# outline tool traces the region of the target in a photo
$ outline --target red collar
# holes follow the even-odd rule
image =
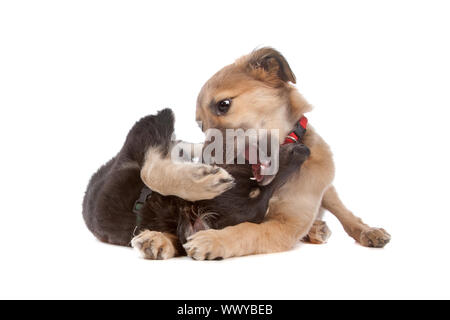
[[[286,137],[283,144],[296,143],[301,142],[306,132],[307,122],[308,124],[308,119],[304,116],[302,116],[296,123],[293,131],[290,132]]]

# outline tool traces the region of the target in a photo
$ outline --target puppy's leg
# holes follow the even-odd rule
[[[176,236],[168,233],[157,232],[155,231],[145,230],[137,236],[132,239],[131,243],[132,247],[139,251],[142,257],[146,259],[157,260],[162,260],[169,259],[175,257],[178,253],[176,248],[177,238]]]
[[[383,228],[372,228],[362,222],[363,221],[346,208],[339,198],[334,186],[332,186],[326,190],[322,202],[322,206],[336,216],[341,223],[348,234],[363,246],[381,248],[385,246],[390,241],[391,237]]]
[[[257,254],[280,252],[289,250],[298,242],[300,230],[295,227],[295,224],[285,220],[281,214],[276,216],[260,224],[255,224],[247,222],[220,230],[207,230],[198,232],[189,238],[187,243],[184,246],[188,256],[196,260],[211,260],[219,258],[225,258]],[[310,226],[309,224],[303,228],[305,234]]]
[[[280,252],[290,250],[299,240],[304,237],[310,229],[316,217],[321,198],[321,193],[314,195],[309,195],[305,193],[300,193],[301,197],[297,195],[291,199],[297,201],[293,203],[287,202],[279,205],[271,212],[266,221],[260,224],[255,224],[247,222],[220,230],[207,230],[198,232],[189,238],[187,243],[184,245],[187,255],[197,260],[209,260],[219,258],[225,258],[257,254]]]
[[[147,152],[144,165],[141,171],[141,178],[146,185],[153,190],[163,195],[174,195],[190,201],[196,201],[206,199],[211,199],[232,188],[234,184],[234,179],[227,171],[221,168],[203,164],[187,162],[179,162],[173,161],[168,157],[164,157],[157,148],[150,148]]]
[[[176,154],[180,159],[181,161],[185,161],[188,162],[193,161],[197,159],[200,160],[202,156],[203,145],[205,144],[201,143],[191,143],[183,141],[177,141],[173,146],[171,152],[172,154]]]

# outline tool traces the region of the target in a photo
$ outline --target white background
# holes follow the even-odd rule
[[[0,5],[0,116],[1,161],[0,174],[0,298],[210,298],[254,299],[367,298],[449,298],[449,158],[450,8],[447,1],[219,1],[88,1],[2,1]],[[194,120],[196,96],[203,83],[222,66],[262,45],[271,45],[285,54],[298,79],[298,88],[316,109],[307,117],[332,147],[337,165],[336,186],[347,206],[371,225],[383,227],[392,234],[392,242],[383,250],[363,248],[350,239],[332,215],[325,216],[334,234],[327,245],[301,245],[287,253],[239,258],[218,262],[197,262],[185,257],[162,262],[139,259],[133,250],[99,243],[87,230],[81,217],[81,204],[85,188],[92,173],[119,150],[129,129],[137,119],[164,107],[173,107],[177,117],[176,134],[185,140],[202,141],[203,137]]]

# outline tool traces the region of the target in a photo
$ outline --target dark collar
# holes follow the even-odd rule
[[[153,191],[145,185],[141,190],[140,196],[139,197],[135,202],[133,207],[132,210],[136,216],[136,226],[133,232],[133,236],[136,236],[136,232],[142,231],[141,230],[141,229],[143,221],[142,210],[145,205],[146,201],[152,196]]]
[[[302,142],[302,140],[306,132],[307,125],[308,123],[308,119],[304,116],[302,116],[296,123],[293,131],[290,132],[286,137],[283,144],[295,143]]]

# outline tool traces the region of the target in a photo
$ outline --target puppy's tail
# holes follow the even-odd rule
[[[172,110],[167,108],[160,111],[155,115],[150,115],[142,118],[134,125],[128,134],[124,145],[120,153],[121,156],[126,158],[129,161],[136,161],[142,167],[146,153],[149,148],[158,148],[163,155],[166,156],[170,149],[172,142],[172,138],[174,131],[174,126],[175,118]]]

